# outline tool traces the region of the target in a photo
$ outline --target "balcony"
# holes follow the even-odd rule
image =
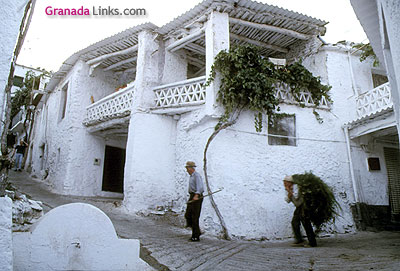
[[[207,77],[203,76],[187,80],[159,86],[153,89],[155,96],[155,105],[153,109],[155,112],[162,113],[183,113],[192,110],[194,105],[195,106],[201,105],[205,103],[206,92],[204,86]]]
[[[118,91],[94,103],[86,108],[86,115],[84,121],[83,120],[84,125],[89,126],[93,125],[113,119],[125,117],[130,115],[131,109],[133,102],[134,89],[134,84],[130,84],[124,89]]]
[[[177,82],[165,85],[159,86],[153,89],[155,96],[155,105],[153,109],[157,113],[176,114],[190,111],[193,109],[192,106],[201,105],[205,103],[206,94],[204,85],[206,80],[205,76],[194,78],[189,80]],[[300,103],[307,107],[315,107],[315,104],[312,99],[310,93],[306,91],[300,92],[296,98],[289,92],[289,86],[283,83],[277,83],[275,97],[279,98],[284,103],[298,105],[300,100]],[[331,108],[328,101],[323,97],[318,108],[327,109]]]
[[[315,107],[315,104],[310,93],[307,91],[301,91],[295,98],[290,92],[290,86],[284,83],[278,83],[274,86],[276,86],[276,90],[275,97],[279,98],[279,99],[282,103],[298,105],[300,103],[306,107]],[[318,106],[318,108],[323,109],[329,109],[330,105],[328,101],[327,101],[325,97],[322,97],[320,102]]]
[[[391,90],[389,82],[388,82],[369,91],[363,94],[359,95],[356,100],[357,108],[357,114],[358,118],[363,118],[393,107],[393,101],[391,95]]]

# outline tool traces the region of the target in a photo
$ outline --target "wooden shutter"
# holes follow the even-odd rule
[[[391,210],[392,215],[400,215],[400,153],[398,149],[390,148],[384,148],[384,154],[386,163],[388,179],[389,191],[389,199]]]

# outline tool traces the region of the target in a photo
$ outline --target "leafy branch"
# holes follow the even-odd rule
[[[366,60],[366,59],[370,57],[374,59],[373,66],[375,67],[379,66],[379,60],[374,52],[372,47],[370,43],[365,44],[361,43],[358,43],[352,46],[352,47],[356,49],[361,51],[360,60],[361,62]]]

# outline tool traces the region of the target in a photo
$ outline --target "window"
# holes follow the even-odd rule
[[[60,120],[62,120],[65,116],[67,104],[67,98],[68,88],[68,84],[69,83],[65,84],[61,91],[60,109]]]
[[[296,142],[295,119],[295,115],[283,114],[278,114],[270,120],[268,126],[268,145],[281,145],[296,146]]]
[[[373,87],[375,88],[383,84],[388,82],[388,80],[387,76],[379,74],[372,73]]]
[[[35,90],[39,90],[40,84],[40,78],[39,77],[35,79],[33,85],[33,89]]]
[[[13,79],[13,86],[16,86],[21,88],[22,87],[23,87],[24,78],[19,76],[14,76]]]

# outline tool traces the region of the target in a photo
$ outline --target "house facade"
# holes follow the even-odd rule
[[[0,34],[2,38],[1,49],[2,55],[0,59],[0,109],[1,119],[4,119],[6,99],[5,90],[9,75],[11,63],[19,32],[21,22],[24,12],[26,1],[20,0],[15,1],[2,1],[1,4],[0,11],[2,15],[2,26],[0,29]],[[2,133],[4,124],[0,124],[0,133]]]
[[[348,140],[349,128],[344,125],[357,119],[358,89],[368,90],[373,88],[370,62],[360,62],[358,53],[346,45],[327,45],[318,37],[324,34],[326,22],[273,6],[250,1],[215,1],[207,0],[160,28],[150,23],[136,26],[90,46],[72,55],[52,78],[43,97],[43,107],[37,115],[31,173],[46,180],[56,192],[68,195],[122,197],[125,211],[145,213],[170,210],[181,214],[186,207],[188,178],[184,166],[187,159],[198,163],[197,171],[202,175],[204,148],[223,110],[216,100],[218,80],[205,87],[215,55],[235,44],[252,44],[260,47],[263,55],[277,62],[292,62],[303,58],[303,63],[313,74],[322,78],[323,83],[331,85],[332,105],[324,100],[318,110],[323,122],[319,123],[313,112],[314,106],[305,90],[300,97],[305,106],[300,106],[288,93],[287,85],[277,85],[276,95],[281,98],[281,118],[272,126],[265,120],[263,132],[257,133],[254,128],[254,116],[252,112],[244,112],[234,126],[221,132],[210,145],[207,156],[207,165],[211,192],[223,188],[214,198],[231,236],[249,239],[280,239],[291,235],[290,223],[293,207],[285,202],[285,194],[282,182],[284,176],[312,171],[332,187],[342,208],[341,215],[324,231],[344,233],[356,230],[351,207],[358,199],[351,166],[355,155],[362,161],[362,148],[353,141]],[[218,234],[222,227],[209,201],[204,200],[200,226],[207,232]],[[360,178],[369,177],[365,190],[374,190],[384,185],[386,174],[383,169],[375,175],[360,167]],[[383,204],[387,198],[379,193],[365,193],[375,205]]]
[[[368,91],[360,96],[358,107],[360,113],[359,118],[349,124],[350,135],[364,150],[361,157],[369,156],[376,165],[386,168],[387,178],[375,179],[374,183],[379,184],[374,190],[361,191],[361,207],[360,213],[367,226],[374,224],[376,220],[386,221],[392,227],[398,227],[400,222],[400,157],[399,144],[400,102],[399,97],[400,65],[400,49],[398,45],[400,41],[400,5],[397,1],[375,0],[362,1],[356,0],[350,0],[356,14],[369,39],[374,52],[378,58],[381,66],[388,76],[388,83]],[[384,191],[383,195],[378,206],[367,197],[363,199],[363,194],[370,195],[374,193],[383,194],[378,191]],[[371,183],[371,176],[366,180],[361,180],[360,188],[364,189],[365,184]],[[376,172],[371,174],[377,176]]]

